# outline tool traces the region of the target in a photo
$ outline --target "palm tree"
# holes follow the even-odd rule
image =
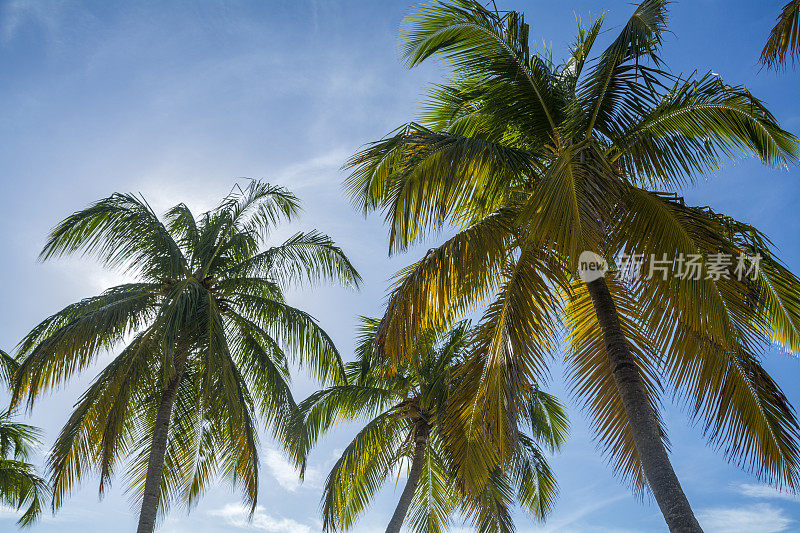
[[[779,66],[785,62],[787,51],[793,62],[796,55],[800,54],[800,0],[790,0],[783,8],[777,19],[776,25],[772,28],[760,58],[760,62],[767,67]]]
[[[24,424],[12,422],[8,412],[0,414],[0,503],[18,509],[28,506],[16,523],[22,527],[29,526],[41,516],[43,502],[47,497],[49,490],[45,481],[37,475],[34,467],[28,462],[34,447],[40,444],[39,438],[40,432],[37,428]],[[17,365],[16,361],[7,353],[0,350],[0,382],[7,384]]]
[[[24,401],[30,409],[38,395],[86,368],[102,353],[126,341],[127,345],[103,369],[81,399],[54,444],[49,460],[55,510],[86,472],[99,471],[101,496],[121,461],[127,465],[129,490],[141,505],[138,533],[150,533],[172,499],[192,506],[212,478],[220,474],[244,489],[244,498],[256,509],[258,466],[257,412],[279,440],[285,436],[297,412],[288,384],[288,361],[296,361],[324,383],[339,383],[344,379],[341,359],[330,338],[309,314],[285,303],[283,289],[298,283],[334,280],[355,288],[361,279],[341,250],[326,236],[317,232],[299,233],[279,245],[261,250],[270,230],[282,220],[291,220],[299,211],[298,199],[285,189],[254,181],[245,188],[237,188],[216,207],[196,218],[185,204],[177,204],[160,220],[142,197],[116,193],[63,220],[52,232],[41,256],[44,260],[80,251],[139,278],[138,282],[121,285],[68,306],[37,325],[18,345],[20,367],[15,375],[12,406]]]
[[[391,473],[407,460],[410,464],[406,484],[386,532],[398,533],[410,510],[410,526],[416,531],[437,532],[446,530],[455,511],[459,509],[472,519],[479,531],[514,531],[510,511],[514,498],[537,519],[543,520],[552,508],[557,490],[554,476],[539,445],[543,442],[550,451],[558,450],[567,434],[567,421],[563,408],[553,396],[537,390],[523,401],[526,409],[522,416],[529,425],[529,434],[520,434],[515,447],[515,457],[502,468],[497,468],[480,491],[466,493],[451,469],[450,453],[440,432],[442,421],[448,417],[449,398],[454,389],[455,370],[463,361],[471,336],[468,321],[460,322],[444,334],[429,330],[418,337],[409,356],[409,365],[388,376],[374,350],[379,320],[363,318],[360,330],[356,361],[347,365],[348,384],[328,388],[313,394],[299,406],[305,417],[305,431],[300,448],[304,456],[321,435],[340,422],[367,417],[371,419],[347,447],[329,474],[323,493],[323,530],[349,530]]]
[[[771,339],[794,353],[800,352],[800,283],[772,254],[768,241],[750,227],[706,209],[687,206],[681,198],[657,191],[678,187],[705,173],[717,170],[725,158],[754,153],[766,164],[780,166],[797,159],[798,143],[746,88],[727,85],[715,74],[679,76],[668,74],[658,54],[667,21],[667,1],[645,0],[605,51],[590,60],[591,50],[602,29],[602,17],[580,28],[565,62],[556,65],[549,50],[531,51],[523,14],[497,11],[470,0],[425,5],[405,21],[402,53],[411,67],[437,55],[451,71],[450,79],[432,90],[422,122],[406,125],[352,157],[346,187],[355,204],[366,213],[382,208],[390,227],[390,251],[401,249],[448,225],[461,230],[399,276],[377,337],[388,368],[406,364],[406,345],[428,327],[441,327],[485,303],[489,304],[476,328],[474,355],[461,371],[463,387],[452,398],[465,414],[461,423],[443,429],[449,446],[463,451],[456,466],[463,484],[481,484],[490,470],[478,467],[488,451],[497,450],[494,461],[504,461],[517,430],[516,396],[540,383],[553,353],[560,349],[562,318],[567,327],[567,359],[574,392],[586,404],[598,437],[616,470],[639,491],[651,489],[671,531],[701,531],[669,460],[659,408],[661,393],[672,392],[704,427],[710,443],[726,451],[727,458],[775,485],[795,489],[800,481],[797,417],[780,389],[759,364],[759,354]],[[622,254],[671,259],[670,268],[678,268],[681,255],[762,255],[756,280],[737,279],[730,264],[722,276],[683,280],[673,276],[628,280],[604,276],[587,284],[576,278],[581,251],[594,252],[612,265]],[[484,433],[491,435],[493,447],[483,445]]]

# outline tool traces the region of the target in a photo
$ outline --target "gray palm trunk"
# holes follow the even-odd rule
[[[184,364],[180,363],[176,369],[176,374],[163,392],[155,420],[153,437],[150,450],[141,510],[138,524],[137,533],[153,533],[157,516],[162,476],[172,409],[184,371]]]
[[[702,533],[702,529],[694,515],[688,500],[673,469],[663,442],[654,410],[648,399],[639,369],[632,355],[626,338],[622,330],[617,310],[605,279],[601,278],[586,284],[592,300],[605,345],[609,365],[627,416],[636,448],[642,463],[645,475],[671,533]]]
[[[430,428],[424,421],[417,423],[415,430],[415,445],[413,458],[407,482],[394,513],[387,527],[386,533],[399,533],[406,516],[409,507],[419,482],[420,477],[424,463],[425,454]]]

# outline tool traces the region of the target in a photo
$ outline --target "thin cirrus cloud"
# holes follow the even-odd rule
[[[223,520],[227,525],[242,529],[258,531],[264,531],[270,533],[312,533],[311,527],[289,518],[281,517],[278,518],[268,514],[263,506],[258,506],[250,520],[250,509],[246,506],[242,504],[228,504],[221,508],[209,511],[209,515]]]
[[[787,532],[794,521],[785,514],[784,510],[769,504],[757,504],[741,507],[731,508],[721,507],[705,509],[698,513],[698,517],[706,533],[780,533]]]
[[[736,486],[736,490],[742,495],[752,498],[765,499],[780,499],[792,501],[800,501],[799,497],[795,495],[780,491],[770,486],[761,484],[750,484],[744,483]]]

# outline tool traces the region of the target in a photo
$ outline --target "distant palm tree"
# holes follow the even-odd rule
[[[787,52],[792,61],[800,54],[800,0],[790,0],[783,8],[777,19],[777,23],[771,31],[760,58],[761,63],[768,67],[784,64]]]
[[[285,189],[254,181],[225,198],[218,207],[195,218],[187,206],[180,203],[168,211],[162,223],[142,197],[116,193],[67,218],[54,229],[42,253],[42,260],[80,251],[99,258],[105,265],[139,277],[141,281],[118,286],[64,308],[35,327],[18,346],[21,365],[15,376],[12,404],[26,401],[29,408],[42,392],[81,372],[102,353],[125,341],[129,343],[100,373],[82,397],[54,445],[49,459],[55,509],[87,472],[99,471],[101,495],[119,464],[127,464],[129,487],[137,501],[142,500],[138,533],[153,532],[158,511],[164,513],[170,500],[180,499],[191,506],[216,474],[244,487],[245,498],[255,509],[258,481],[257,411],[278,438],[282,439],[297,413],[289,388],[287,361],[294,359],[325,383],[340,383],[344,379],[341,358],[329,337],[309,314],[285,303],[282,289],[305,281],[336,280],[355,288],[361,279],[341,250],[326,236],[317,232],[299,233],[280,245],[260,251],[271,229],[282,220],[290,220],[299,210],[297,198]]]
[[[557,490],[554,475],[539,447],[541,443],[553,452],[560,447],[568,430],[564,409],[553,396],[537,390],[520,402],[526,408],[520,415],[529,425],[529,432],[518,436],[513,459],[494,471],[479,492],[465,492],[452,470],[451,453],[441,433],[442,420],[451,415],[447,412],[458,364],[462,363],[470,337],[469,323],[461,322],[444,335],[428,331],[418,337],[408,358],[409,365],[390,376],[384,373],[380,359],[373,354],[379,320],[363,318],[357,350],[358,361],[348,364],[348,385],[331,387],[313,394],[300,405],[307,425],[304,454],[320,435],[338,423],[366,417],[372,418],[347,447],[329,474],[323,493],[323,530],[349,530],[390,474],[407,460],[410,464],[406,484],[386,532],[399,532],[409,510],[411,527],[416,531],[433,533],[446,530],[455,511],[460,509],[472,520],[479,531],[514,531],[511,511],[515,499],[537,519],[543,519],[552,508]]]
[[[49,489],[45,481],[37,475],[34,467],[28,462],[34,447],[40,444],[39,438],[40,432],[37,428],[28,425],[11,422],[8,412],[0,413],[0,504],[19,509],[28,506],[16,524],[22,527],[29,526],[40,517],[44,500],[48,497]],[[16,361],[5,352],[0,351],[0,383],[8,385],[10,379],[17,367]]]
[[[780,389],[759,363],[759,354],[771,339],[800,354],[800,283],[770,252],[767,240],[750,227],[657,190],[677,188],[701,174],[718,169],[725,158],[754,153],[766,164],[781,166],[798,158],[798,140],[781,128],[766,107],[745,88],[727,85],[715,75],[681,77],[668,73],[658,53],[667,22],[667,1],[644,0],[605,51],[589,57],[602,28],[603,17],[580,29],[564,63],[556,64],[549,49],[531,50],[524,14],[500,11],[470,0],[426,4],[405,20],[402,54],[411,67],[437,55],[451,71],[451,78],[431,91],[422,124],[410,123],[352,157],[346,186],[355,204],[365,212],[382,209],[390,226],[390,251],[403,248],[448,225],[460,231],[400,275],[379,332],[379,343],[388,369],[406,364],[407,346],[427,327],[442,327],[485,302],[489,305],[476,329],[473,355],[461,368],[461,389],[452,395],[465,414],[461,423],[443,429],[449,447],[463,450],[456,465],[462,483],[481,485],[490,471],[480,466],[489,451],[497,450],[497,461],[503,461],[518,429],[516,398],[542,381],[553,353],[561,348],[561,323],[567,324],[567,361],[575,393],[586,403],[599,439],[616,469],[640,491],[651,489],[671,531],[702,531],[669,460],[659,406],[662,391],[685,399],[691,416],[702,423],[710,441],[734,461],[772,483],[792,489],[800,487],[800,452],[797,417]],[[735,264],[723,267],[725,276],[683,280],[673,275],[633,281],[602,276],[586,284],[577,278],[579,260],[583,251],[595,253],[612,265],[623,254],[670,259],[667,268],[678,271],[680,257],[762,255],[756,280],[734,277]]]

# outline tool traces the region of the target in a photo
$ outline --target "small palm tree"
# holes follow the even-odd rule
[[[448,411],[455,384],[455,370],[462,362],[471,337],[468,322],[457,323],[447,334],[437,334],[430,330],[419,336],[408,359],[409,365],[388,377],[374,351],[379,320],[363,318],[357,349],[358,360],[348,365],[348,385],[330,387],[312,395],[299,406],[305,417],[305,438],[301,447],[304,455],[320,435],[342,421],[368,417],[372,418],[345,450],[329,474],[323,493],[323,527],[325,531],[350,529],[390,474],[407,460],[410,464],[406,484],[386,532],[398,533],[410,508],[410,523],[415,531],[438,532],[446,530],[455,511],[459,509],[472,519],[479,531],[514,531],[510,511],[514,498],[537,519],[543,520],[552,507],[557,490],[554,476],[539,446],[540,442],[553,452],[563,443],[567,430],[567,421],[563,408],[553,396],[537,390],[521,403],[525,408],[521,416],[529,425],[529,433],[519,433],[513,459],[494,471],[480,491],[466,492],[452,471],[452,454],[441,434],[441,422],[451,415]]]
[[[766,240],[752,228],[659,190],[675,189],[741,154],[756,154],[765,164],[783,166],[798,159],[798,140],[780,127],[765,105],[744,88],[725,84],[715,74],[678,76],[668,73],[659,54],[662,33],[667,29],[667,1],[644,0],[605,51],[592,57],[593,44],[601,33],[602,17],[580,28],[563,62],[555,63],[551,50],[533,50],[529,44],[529,27],[522,13],[500,11],[471,0],[425,4],[405,21],[402,53],[410,67],[436,56],[451,70],[451,78],[431,91],[422,124],[409,123],[352,157],[347,187],[355,204],[366,212],[383,209],[390,227],[390,251],[402,249],[449,224],[460,232],[400,274],[379,332],[379,344],[388,369],[406,364],[407,344],[428,327],[442,327],[484,304],[489,304],[475,331],[475,357],[461,369],[461,390],[454,394],[466,414],[462,423],[444,429],[449,446],[463,450],[456,465],[461,482],[481,484],[490,471],[480,467],[487,450],[497,450],[496,462],[503,462],[506,443],[513,443],[518,417],[514,399],[540,381],[553,354],[562,347],[561,324],[567,324],[566,357],[575,393],[585,402],[598,436],[614,467],[640,491],[651,490],[672,531],[702,531],[669,460],[659,406],[664,391],[686,399],[690,415],[703,423],[710,441],[732,460],[779,487],[800,488],[800,435],[794,410],[758,360],[769,340],[800,354],[800,281],[774,257]],[[756,280],[735,279],[732,264],[720,278],[640,277],[638,282],[603,276],[586,284],[576,277],[582,252],[595,253],[611,264],[622,255],[677,259],[694,255],[763,256]],[[493,447],[483,446],[484,434],[492,436]]]
[[[45,481],[37,475],[34,467],[28,462],[34,447],[39,445],[40,431],[35,427],[10,421],[9,413],[1,413],[0,418],[0,503],[18,510],[28,506],[16,523],[22,527],[29,526],[37,520],[41,514],[44,502],[48,496],[49,489]],[[0,383],[8,384],[17,367],[16,361],[5,352],[0,350]]]
[[[785,63],[787,51],[793,62],[795,57],[800,54],[800,0],[790,0],[783,8],[777,19],[776,24],[771,31],[761,55],[760,62],[767,67],[777,66]]]
[[[163,514],[172,499],[192,506],[215,475],[221,475],[244,488],[244,497],[255,509],[258,483],[257,412],[279,440],[284,437],[297,412],[288,384],[288,361],[296,361],[325,383],[340,383],[344,378],[342,361],[331,340],[309,314],[285,303],[283,288],[299,283],[334,280],[355,288],[361,279],[343,253],[329,238],[319,232],[301,233],[276,246],[261,250],[270,230],[281,220],[291,220],[300,210],[296,197],[283,188],[255,181],[245,188],[236,188],[218,207],[196,218],[184,203],[169,209],[162,223],[142,197],[116,193],[67,218],[53,230],[41,256],[43,260],[80,251],[98,258],[107,266],[140,276],[140,281],[110,288],[101,294],[70,305],[38,324],[18,346],[20,367],[15,374],[12,405],[26,402],[29,409],[40,394],[83,370],[101,354],[126,340],[128,344],[105,366],[80,401],[55,442],[48,462],[53,488],[53,509],[60,507],[66,494],[89,472],[99,471],[101,495],[122,461],[127,467],[129,489],[141,506],[138,533],[152,533],[159,512]]]

